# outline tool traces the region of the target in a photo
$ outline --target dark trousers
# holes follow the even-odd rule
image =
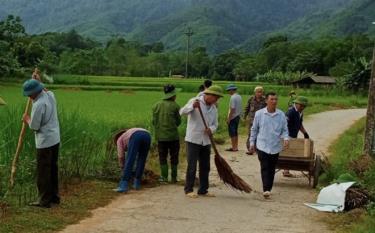
[[[167,164],[167,159],[169,153],[170,155],[170,159],[171,165],[175,165],[177,166],[179,162],[179,156],[180,144],[179,140],[175,140],[177,141],[159,141],[158,143],[159,161],[161,165],[163,165]]]
[[[58,163],[59,143],[51,147],[41,149],[37,149],[37,185],[39,196],[39,203],[42,205],[47,205],[51,203],[56,203],[60,201],[59,193],[58,180]]]
[[[204,146],[188,142],[187,141],[186,147],[187,145],[187,163],[188,161],[186,176],[184,192],[187,193],[193,192],[193,189],[196,175],[197,163],[199,160],[199,182],[200,186],[197,194],[205,194],[208,192],[209,184],[210,159],[211,145]]]
[[[271,191],[273,186],[274,179],[276,166],[277,162],[278,162],[279,154],[268,154],[260,150],[258,150],[258,158],[260,162],[261,170],[261,175],[263,186],[263,191]]]
[[[136,166],[135,177],[137,179],[141,179],[144,171],[145,165],[149,150],[151,142],[151,137],[149,133],[144,131],[137,131],[130,137],[129,141],[127,154],[125,160],[124,169],[123,173],[122,180],[129,181],[132,177],[133,167],[136,162]]]
[[[232,137],[237,137],[238,135],[238,129],[240,120],[240,116],[235,117],[234,119],[230,120],[229,124],[228,125],[228,131],[229,135],[232,139]]]

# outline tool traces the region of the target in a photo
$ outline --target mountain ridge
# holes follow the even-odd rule
[[[345,17],[336,12],[348,10],[355,0],[309,0],[303,1],[295,0],[162,0],[75,0],[67,0],[63,1],[53,0],[46,1],[42,0],[0,0],[0,4],[4,7],[0,10],[0,17],[4,18],[8,14],[18,15],[22,18],[28,33],[37,34],[52,31],[62,32],[74,29],[81,34],[102,42],[106,41],[114,36],[122,36],[129,40],[138,40],[144,43],[163,42],[167,50],[180,50],[186,48],[186,37],[184,33],[189,26],[195,32],[192,38],[192,47],[205,46],[210,53],[218,53],[233,48],[249,48],[248,43],[261,44],[262,39],[274,33],[283,33],[302,37],[306,35],[301,32],[301,25],[306,21],[310,22],[313,17],[318,17],[319,26],[309,24],[310,30],[317,31],[316,27],[325,27],[323,22],[331,17],[329,12],[334,12],[335,17]],[[373,13],[363,12],[369,15]]]

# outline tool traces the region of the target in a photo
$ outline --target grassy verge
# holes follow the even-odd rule
[[[324,174],[320,178],[321,185],[326,185],[339,177],[342,173],[349,173],[358,180],[359,183],[371,192],[374,197],[375,191],[375,165],[371,158],[362,156],[363,140],[365,125],[365,117],[357,122],[348,130],[337,139],[330,149],[331,153],[329,160],[329,165]],[[375,203],[371,203],[366,209],[357,209],[344,213],[333,215],[327,218],[327,222],[338,232],[353,233],[360,233],[375,232]]]
[[[52,232],[63,229],[67,225],[76,223],[80,220],[90,215],[89,209],[90,210],[107,205],[113,198],[119,195],[111,190],[117,185],[115,183],[107,181],[96,181],[85,181],[79,184],[73,185],[69,185],[62,191],[62,202],[58,207],[54,207],[50,209],[38,209],[34,207],[30,207],[26,206],[17,208],[13,207],[9,207],[6,212],[4,218],[0,218],[0,232],[8,233],[15,232]]]

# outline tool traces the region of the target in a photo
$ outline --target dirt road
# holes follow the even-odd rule
[[[330,232],[329,228],[320,220],[325,217],[329,217],[329,214],[322,214],[304,206],[303,202],[314,202],[316,198],[316,192],[307,186],[307,178],[285,178],[277,174],[272,200],[266,202],[260,195],[255,193],[247,195],[234,192],[220,182],[217,176],[216,170],[213,164],[210,176],[212,191],[216,194],[217,198],[206,198],[190,199],[184,196],[182,186],[167,185],[145,190],[139,192],[133,191],[116,199],[106,207],[93,210],[93,216],[80,222],[79,224],[69,226],[62,232],[118,232],[141,233],[161,232],[172,233],[214,233],[275,232]],[[335,138],[361,117],[365,115],[365,110],[338,110],[312,115],[305,120],[305,127],[309,132],[311,137],[316,141],[315,146],[317,152],[326,152],[329,145]],[[220,147],[221,153],[230,163],[235,171],[257,190],[261,190],[259,163],[256,157],[245,155],[245,139],[241,138],[241,151],[237,153],[224,152],[225,145]],[[235,155],[237,161],[230,161]]]

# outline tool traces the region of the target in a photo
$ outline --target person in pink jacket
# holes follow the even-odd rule
[[[118,192],[125,193],[130,189],[128,184],[132,176],[132,171],[135,163],[136,164],[136,168],[133,188],[137,190],[141,189],[141,181],[145,166],[146,161],[150,147],[151,143],[151,138],[150,134],[146,129],[140,128],[132,128],[130,129],[122,130],[117,133],[114,138],[115,142],[117,146],[119,166],[122,168],[123,172],[118,188],[115,190]]]

